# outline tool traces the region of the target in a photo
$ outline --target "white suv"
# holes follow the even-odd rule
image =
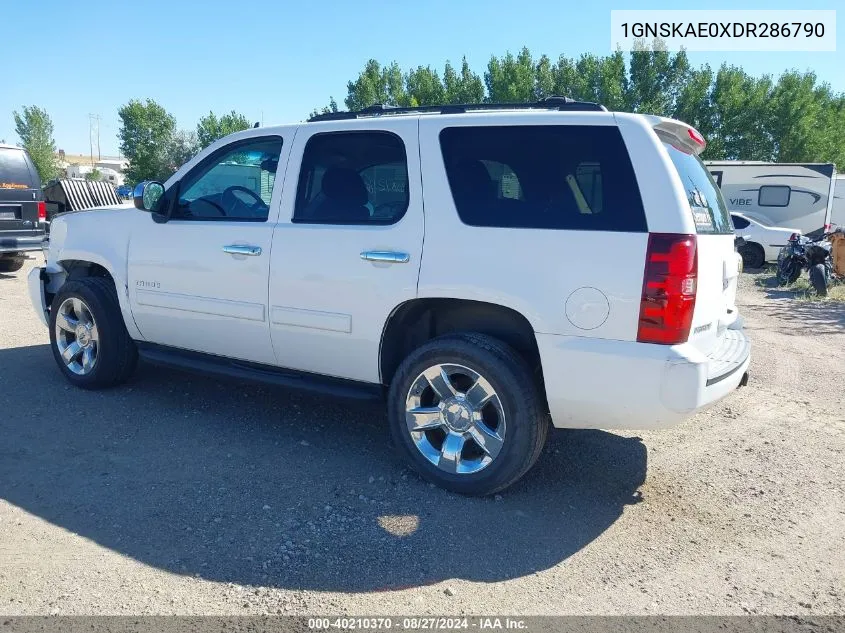
[[[31,300],[49,330],[55,359],[66,378],[82,388],[108,387],[129,379],[138,357],[174,366],[355,396],[386,397],[391,434],[401,453],[420,474],[446,488],[471,495],[501,491],[526,473],[541,453],[549,427],[642,429],[671,425],[729,393],[746,379],[751,350],[734,305],[738,267],[730,218],[717,188],[697,155],[706,144],[697,131],[683,123],[658,117],[608,112],[598,105],[555,98],[526,106],[450,106],[409,109],[369,108],[360,112],[323,115],[301,124],[245,130],[215,142],[163,184],[147,181],[136,188],[135,206],[61,215],[53,222],[46,265],[29,277]]]

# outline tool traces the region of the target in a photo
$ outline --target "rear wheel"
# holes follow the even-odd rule
[[[96,389],[113,386],[126,381],[134,370],[137,363],[137,349],[126,330],[114,286],[110,280],[102,278],[85,278],[65,283],[56,295],[52,303],[50,313],[50,331],[51,347],[58,366],[67,379],[76,386],[88,389]]]
[[[827,271],[824,263],[811,266],[809,270],[809,278],[811,284],[819,296],[827,296]]]
[[[539,457],[547,437],[549,418],[530,369],[522,357],[502,342],[486,335],[467,333],[448,335],[431,340],[410,354],[400,366],[391,383],[388,404],[392,438],[412,468],[428,480],[449,490],[468,495],[487,495],[506,488],[525,474]]]
[[[17,272],[23,267],[26,260],[25,257],[5,257],[0,259],[0,272],[6,273],[7,272]]]
[[[738,249],[743,261],[743,266],[745,269],[750,268],[761,268],[765,263],[765,253],[763,248],[760,244],[754,243],[747,243]]]

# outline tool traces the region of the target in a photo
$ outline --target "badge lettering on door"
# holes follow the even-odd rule
[[[160,287],[160,282],[156,281],[150,281],[136,280],[136,287],[148,288],[152,288],[159,289]]]
[[[730,203],[735,206],[748,206],[752,205],[752,198],[731,198]]]

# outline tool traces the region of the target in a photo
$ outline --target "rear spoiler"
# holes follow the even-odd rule
[[[701,133],[693,127],[683,122],[665,117],[661,117],[654,115],[644,115],[655,131],[661,139],[672,144],[685,152],[697,155],[704,151],[706,147],[706,141]]]

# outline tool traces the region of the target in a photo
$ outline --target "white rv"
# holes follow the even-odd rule
[[[711,161],[706,164],[722,193],[729,210],[753,218],[758,218],[771,225],[793,228],[810,237],[820,236],[826,225],[830,224],[836,174],[835,164],[830,163],[818,164],[770,163],[750,161]]]
[[[835,182],[834,198],[829,223],[833,229],[841,227],[845,229],[845,175],[836,175]]]

